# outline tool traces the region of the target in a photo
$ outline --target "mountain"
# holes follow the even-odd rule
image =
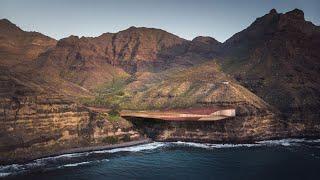
[[[17,162],[30,160],[41,157],[60,154],[73,148],[96,146],[121,142],[131,140],[136,140],[140,138],[140,134],[132,128],[131,123],[119,117],[116,121],[111,119],[111,117],[104,113],[100,113],[89,109],[69,99],[69,97],[57,92],[51,85],[40,83],[24,74],[9,71],[8,68],[4,68],[0,66],[0,164]]]
[[[40,33],[34,32],[27,32],[22,30],[18,27],[6,19],[0,19],[0,55],[1,59],[0,60],[3,65],[6,64],[11,65],[28,60],[33,60],[37,58],[40,54],[51,48],[55,46],[56,40],[53,39]]]
[[[125,30],[115,33],[107,33],[95,38],[70,36],[59,41],[56,46],[40,56],[37,61],[38,66],[37,68],[49,73],[51,77],[59,77],[79,85],[85,88],[93,90],[104,83],[112,81],[112,79],[124,76],[129,76],[138,72],[158,72],[178,66],[181,67],[189,67],[205,61],[204,55],[209,53],[212,57],[215,52],[210,51],[220,44],[215,39],[200,37],[192,41],[188,41],[160,29],[148,28],[141,28],[131,27]],[[204,48],[208,46],[213,46],[210,48]]]
[[[220,54],[220,50],[222,43],[211,37],[198,36],[192,40],[188,49],[188,52],[200,54],[204,57],[211,58],[219,55]]]
[[[7,20],[0,20],[0,164],[30,159],[67,152],[76,148],[84,148],[107,145],[157,136],[160,140],[208,142],[253,142],[257,140],[294,137],[319,137],[320,131],[318,106],[320,105],[320,61],[320,28],[305,20],[302,11],[296,9],[284,14],[278,13],[274,10],[259,18],[246,29],[236,34],[222,44],[213,38],[200,36],[190,41],[159,29],[139,27],[132,27],[116,33],[105,33],[97,37],[83,37],[71,36],[58,41],[36,32],[26,32]],[[188,112],[201,108],[235,110],[236,117],[228,117],[221,120],[184,122],[140,119],[137,124],[120,116],[118,111],[124,110],[161,112],[166,111]]]
[[[57,45],[55,40],[39,33],[33,32],[25,32],[12,23],[7,20],[1,20],[0,23],[0,130],[0,164],[17,162],[30,160],[44,156],[55,155],[74,148],[96,146],[140,139],[140,133],[134,130],[131,123],[120,117],[112,118],[117,120],[113,122],[108,114],[94,111],[72,100],[73,97],[88,93],[79,86],[53,77],[45,76],[51,72],[41,72],[38,68],[37,62],[35,59],[54,48]]]
[[[294,119],[303,120],[319,117],[317,108],[320,104],[320,70],[320,28],[304,19],[304,14],[301,10],[295,9],[284,14],[276,12],[273,8],[269,13],[255,20],[249,27],[233,36],[222,45],[223,55],[220,61],[225,72],[234,76],[243,85],[263,99],[267,102],[276,107],[288,116]]]
[[[123,95],[125,96],[124,101],[119,103],[121,105],[126,109],[169,109],[194,107],[213,106],[233,106],[239,108],[238,112],[243,111],[250,113],[255,112],[257,109],[262,111],[267,110],[272,111],[271,107],[261,99],[240,85],[233,79],[222,72],[219,66],[213,61],[208,61],[208,62],[188,68],[182,69],[173,69],[155,74],[157,77],[150,78],[146,78],[145,74],[139,76],[136,80],[129,83],[123,87]]]

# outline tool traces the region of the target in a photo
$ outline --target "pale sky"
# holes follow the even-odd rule
[[[125,29],[131,26],[160,28],[186,39],[190,40],[197,36],[210,36],[222,42],[229,38],[234,34],[242,30],[251,24],[256,18],[264,15],[274,8],[279,12],[286,12],[295,8],[298,8],[304,11],[306,19],[317,25],[320,24],[320,0],[193,0],[119,0],[32,0],[0,0],[0,18],[6,18],[20,27],[24,30],[40,32],[56,39],[60,39],[71,35],[84,36],[98,36],[106,32],[117,32]]]

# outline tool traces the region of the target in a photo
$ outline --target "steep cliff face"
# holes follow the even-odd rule
[[[142,133],[159,141],[185,141],[211,143],[253,143],[260,140],[272,139],[306,137],[318,137],[320,130],[320,124],[309,123],[289,123],[284,121],[279,117],[269,114],[262,115],[261,113],[257,112],[255,116],[249,115],[242,115],[232,118],[214,121],[167,121],[152,119],[128,118],[134,125],[134,127]]]
[[[0,164],[23,160],[28,160],[39,157],[58,153],[72,148],[85,147],[104,145],[139,139],[141,135],[132,129],[132,124],[121,118],[113,120],[106,114],[92,111],[71,101],[60,95],[47,89],[43,90],[35,85],[31,82],[20,81],[16,76],[12,76],[8,71],[2,69],[0,75],[0,156]]]
[[[223,66],[223,70],[232,75],[243,85],[263,99],[267,102],[276,107],[292,119],[303,120],[312,118],[317,120],[319,117],[317,108],[320,104],[320,83],[319,79],[320,65],[319,58],[320,60],[320,31],[319,27],[305,20],[303,11],[296,9],[285,14],[277,13],[274,9],[264,16],[259,18],[246,29],[234,35],[223,44],[224,57],[220,61]]]
[[[56,43],[56,41],[39,33],[29,32],[25,32],[7,20],[0,20],[0,58],[1,62],[0,71],[0,164],[21,161],[63,152],[74,148],[78,148],[105,145],[135,140],[140,138],[140,134],[132,129],[131,123],[119,117],[111,117],[106,113],[101,113],[90,110],[74,102],[65,96],[71,92],[71,97],[89,94],[88,90],[60,78],[55,78],[50,71],[42,72],[37,69],[38,65],[33,60],[43,53],[48,53]]]
[[[117,33],[107,33],[95,38],[70,36],[57,42],[39,33],[26,32],[6,20],[0,20],[0,107],[0,163],[49,155],[73,148],[96,146],[137,139],[141,137],[141,133],[159,140],[180,140],[210,142],[245,142],[271,138],[320,136],[319,114],[317,108],[320,104],[319,58],[320,36],[318,27],[304,20],[303,12],[296,10],[280,15],[273,9],[269,14],[257,19],[250,27],[238,33],[222,44],[210,37],[198,37],[190,42],[162,30],[150,28],[139,28],[133,27]],[[75,102],[81,98],[88,98],[83,104],[91,103],[90,98],[94,98],[93,104],[102,106],[117,105],[125,109],[167,109],[197,107],[231,107],[236,109],[237,117],[211,122],[166,122],[154,120],[135,120],[133,125],[124,119],[93,111]],[[293,119],[302,121],[287,121],[280,112]],[[222,64],[222,70],[216,61]]]

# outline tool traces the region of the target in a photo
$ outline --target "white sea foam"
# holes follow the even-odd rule
[[[176,145],[189,146],[193,147],[209,149],[220,148],[226,148],[243,147],[248,147],[261,146],[258,144],[218,144],[202,143],[187,142],[183,142],[179,141],[177,142],[172,142],[172,144]]]
[[[301,144],[302,143],[319,143],[320,141],[320,139],[308,140],[310,139],[282,139],[278,140],[270,140],[260,141],[256,142],[259,144],[270,145],[275,145],[290,146],[294,146],[294,145],[296,146]]]
[[[72,163],[59,166],[56,168],[74,167],[77,167],[78,166],[90,164],[95,163],[109,161],[109,159],[103,159],[101,160],[87,161],[75,163]]]
[[[179,141],[177,142],[171,142],[171,144],[185,146],[190,146],[200,148],[210,149],[217,148],[229,148],[246,147],[250,147],[269,146],[275,146],[279,145],[284,146],[298,146],[302,143],[320,143],[320,139],[316,139],[312,140],[308,139],[281,139],[279,140],[271,140],[259,141],[255,143],[249,144],[216,144],[204,143],[184,142]]]
[[[210,149],[233,148],[244,147],[248,147],[275,146],[298,146],[304,143],[320,143],[320,139],[312,139],[314,140],[306,139],[281,139],[279,140],[271,140],[259,141],[255,143],[251,144],[215,144],[205,143],[183,142],[180,141],[176,142],[154,142],[146,144],[127,147],[104,150],[95,151],[80,153],[73,153],[65,154],[57,156],[38,159],[26,164],[15,164],[0,166],[0,177],[5,177],[14,174],[22,173],[34,169],[42,168],[49,169],[63,168],[70,167],[74,167],[92,163],[96,162],[109,161],[108,159],[97,160],[91,161],[87,161],[74,163],[70,163],[70,161],[79,157],[83,157],[92,154],[116,153],[119,152],[136,152],[143,151],[152,150],[164,147],[177,146],[187,146],[199,148]],[[51,166],[60,161],[60,158],[65,163],[69,162],[69,164],[63,164],[59,163],[54,167]],[[320,146],[313,146],[316,147],[320,147]]]
[[[181,146],[189,146],[201,148],[209,148],[211,147],[207,145],[209,144],[200,143],[188,142],[176,141],[178,142],[171,142],[171,144]]]
[[[320,143],[320,139],[315,139],[311,140],[305,140],[306,142],[315,143]]]
[[[244,147],[256,147],[261,145],[257,144],[210,144],[210,147],[215,148],[229,148]]]
[[[85,156],[89,154],[89,152],[84,152],[80,153],[72,153],[64,154],[56,156],[47,157],[35,160],[38,161],[45,161],[58,159],[62,158],[64,159],[71,158],[75,158]]]
[[[90,153],[108,153],[125,152],[137,152],[147,150],[151,150],[159,148],[165,146],[165,143],[159,142],[154,142],[150,143],[141,145],[132,146],[128,147],[118,148],[107,150],[93,151]]]
[[[13,173],[0,173],[0,177],[5,177],[11,175]]]
[[[84,161],[86,162],[73,163],[67,164],[66,164],[58,167],[74,167],[78,166],[92,163],[94,161]]]

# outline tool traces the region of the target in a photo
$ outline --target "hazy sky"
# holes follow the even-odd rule
[[[160,28],[186,39],[190,40],[199,35],[213,37],[222,42],[236,33],[250,25],[256,18],[268,13],[270,9],[276,8],[278,12],[285,12],[297,8],[302,9],[305,13],[306,19],[320,26],[320,0],[192,0],[103,0],[8,0],[0,0],[0,18],[6,18],[16,24],[24,30],[33,31],[37,31],[52,37],[58,39],[71,35],[86,36],[97,36],[105,32],[115,32],[126,29],[131,26]]]

